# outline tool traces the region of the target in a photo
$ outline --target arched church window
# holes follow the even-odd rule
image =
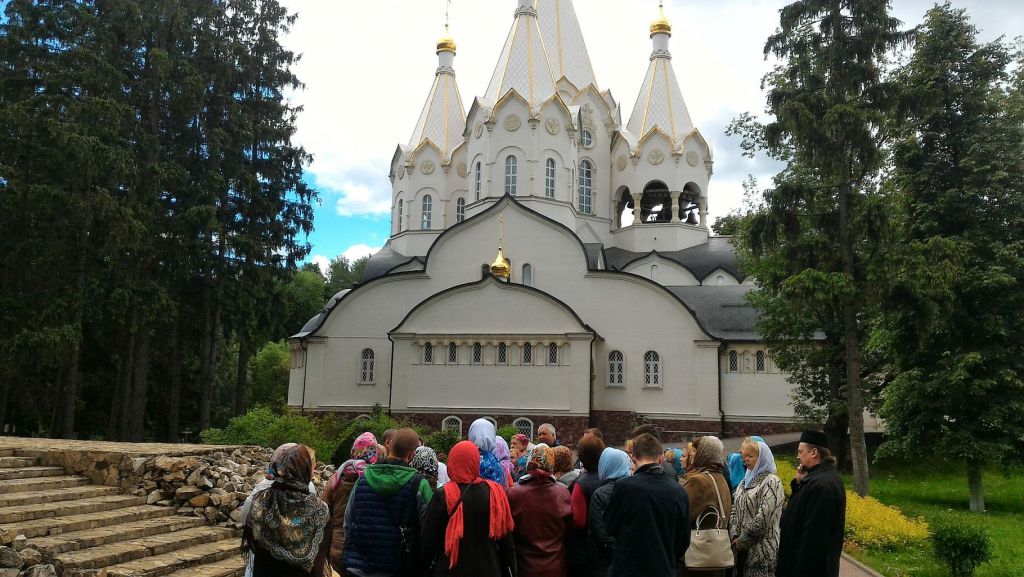
[[[589,129],[584,129],[581,133],[581,143],[584,148],[588,149],[593,146],[593,135]]]
[[[659,271],[658,266],[659,265],[653,264],[650,267],[650,280],[658,282],[658,275]]]
[[[730,350],[728,357],[728,372],[735,373],[739,371],[738,353],[734,350]]]
[[[619,387],[624,385],[624,356],[620,351],[614,350],[609,354],[608,363],[608,385]]]
[[[555,194],[555,185],[556,167],[554,159],[549,158],[546,160],[545,171],[545,196],[549,198],[554,198]]]
[[[462,420],[456,416],[447,416],[442,420],[441,430],[447,432],[449,431],[457,433],[457,435],[461,437],[462,433]]]
[[[427,230],[431,228],[432,198],[430,195],[425,195],[422,200],[422,214],[421,229]]]
[[[477,342],[473,344],[472,353],[472,361],[473,365],[481,365],[482,361],[482,347],[481,343]]]
[[[580,165],[578,186],[579,198],[579,209],[582,214],[591,214],[592,198],[592,166],[589,160],[584,160]]]
[[[521,417],[514,420],[512,424],[516,429],[516,433],[525,435],[528,439],[532,440],[533,436],[533,421],[525,417]]]
[[[448,345],[447,363],[450,365],[457,365],[458,355],[457,353],[458,349],[457,344],[453,342],[449,342]]]
[[[498,365],[507,365],[507,347],[506,343],[498,343],[497,353],[497,357],[496,361]]]
[[[479,200],[481,196],[481,164],[479,161],[475,164],[474,177],[474,182],[475,200]]]
[[[522,365],[533,365],[533,350],[532,343],[524,343],[522,350],[523,354],[522,359]]]
[[[644,359],[644,381],[645,387],[657,388],[661,387],[661,366],[660,355],[654,351],[646,351]]]
[[[515,155],[510,155],[506,158],[505,165],[505,193],[514,196],[517,194],[517,159]]]
[[[465,218],[465,209],[466,203],[465,198],[461,197],[457,199],[456,206],[456,222],[458,223],[462,222]]]
[[[725,282],[724,276],[722,275],[717,275],[715,281],[715,285],[718,286],[723,286]]]
[[[423,364],[433,364],[433,347],[432,343],[424,343],[423,352]]]
[[[548,366],[556,366],[559,364],[558,353],[558,345],[555,342],[549,343],[548,350]]]
[[[371,384],[374,382],[374,351],[370,347],[362,350],[361,354],[360,373],[360,383]]]
[[[762,350],[757,350],[755,356],[755,368],[756,372],[761,373],[766,372],[766,353]]]
[[[398,205],[398,232],[402,232],[403,228],[403,213],[404,211],[403,200],[399,198]]]
[[[527,286],[533,286],[533,281],[532,264],[527,263],[522,266],[522,283]]]

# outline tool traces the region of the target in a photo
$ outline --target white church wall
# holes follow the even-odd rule
[[[794,415],[790,397],[793,386],[786,381],[787,375],[777,370],[763,345],[749,344],[751,345],[730,345],[721,353],[722,368],[723,408],[728,418],[745,421],[790,420]],[[736,352],[736,365],[730,364],[730,354]],[[763,364],[759,365],[757,361],[759,350],[763,355]]]
[[[701,284],[690,271],[675,262],[656,255],[652,255],[646,258],[638,260],[629,266],[624,271],[650,279],[664,286],[693,286]]]
[[[707,242],[708,230],[697,226],[678,223],[645,223],[640,225],[625,226],[611,233],[614,246],[635,252],[647,252],[654,250],[665,252],[679,250]]]
[[[731,274],[721,268],[717,268],[707,275],[700,283],[701,285],[708,286],[735,286],[740,284],[738,280]]]

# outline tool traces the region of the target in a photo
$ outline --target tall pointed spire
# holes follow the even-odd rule
[[[494,104],[509,91],[513,89],[533,106],[542,102],[555,93],[555,81],[552,74],[542,37],[538,24],[537,13],[532,0],[518,0],[514,21],[484,96]]]
[[[574,8],[572,0],[535,0],[540,30],[549,60],[549,66],[556,81],[564,77],[576,87],[581,88],[590,84],[596,85],[593,69]]]
[[[627,127],[632,134],[641,139],[654,129],[658,128],[669,136],[676,145],[693,129],[693,124],[685,104],[671,61],[668,45],[671,34],[671,26],[664,14],[663,7],[659,2],[660,17],[651,24],[650,31],[653,47],[648,69]]]
[[[455,148],[462,143],[465,126],[465,111],[457,85],[453,65],[456,49],[456,44],[449,34],[446,12],[445,35],[435,44],[439,63],[430,92],[415,127],[409,146],[414,149],[428,140],[440,149],[443,161],[447,162]]]

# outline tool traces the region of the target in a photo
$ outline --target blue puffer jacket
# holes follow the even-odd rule
[[[343,559],[345,568],[360,575],[400,575],[402,566],[400,526],[408,520],[413,527],[418,529],[427,504],[433,495],[428,482],[409,466],[394,461],[368,467],[353,489],[345,515],[345,527],[346,541]],[[415,553],[419,551],[418,534],[412,548]],[[416,559],[408,560],[412,566],[420,566]]]

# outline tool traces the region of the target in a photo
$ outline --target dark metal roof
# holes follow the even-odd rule
[[[606,267],[616,270],[623,270],[631,263],[652,254],[656,254],[661,257],[675,262],[686,268],[700,281],[716,269],[721,268],[741,282],[747,277],[739,268],[731,238],[726,236],[711,236],[706,243],[701,244],[685,249],[676,251],[640,253],[617,248],[611,248],[605,249]]]
[[[417,258],[404,255],[390,248],[390,240],[382,249],[372,255],[367,262],[363,272],[362,283],[384,276],[394,269],[400,266],[408,263]]]
[[[584,243],[584,246],[587,258],[589,270],[599,270],[599,265],[600,257],[604,245],[601,243]]]
[[[755,327],[759,316],[756,310],[748,304],[745,295],[756,287],[749,285],[733,285],[731,286],[679,286],[665,287],[694,311],[701,325],[716,338],[724,340],[751,341],[761,340]]]

